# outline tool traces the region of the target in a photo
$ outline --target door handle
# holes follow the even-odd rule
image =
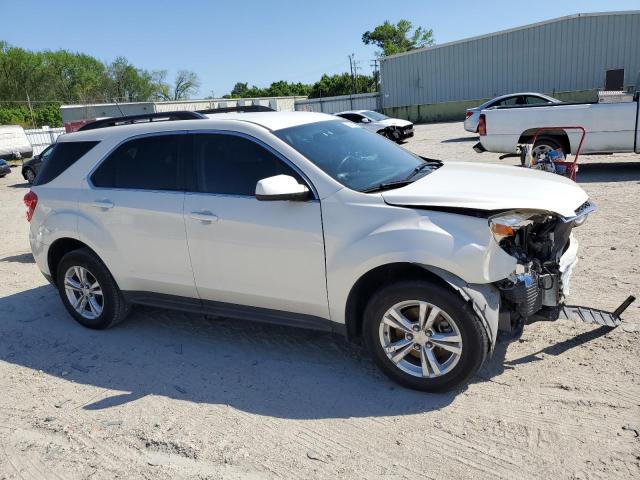
[[[92,202],[92,206],[96,208],[105,209],[110,209],[114,207],[114,203],[109,200],[103,199],[105,200],[96,200]]]
[[[191,212],[190,216],[193,219],[206,223],[216,222],[219,219],[216,215],[209,211],[197,211],[195,212]]]

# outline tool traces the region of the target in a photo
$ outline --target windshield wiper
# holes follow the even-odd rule
[[[425,161],[425,162],[415,167],[409,175],[404,179],[391,182],[381,183],[377,185],[361,191],[364,193],[369,193],[401,187],[413,183],[415,176],[426,168],[429,167],[436,168],[440,167],[442,163],[438,161]]]
[[[426,168],[431,167],[439,166],[439,163],[431,162],[426,162],[424,163],[419,165],[415,167],[412,171],[405,179],[405,181],[407,181],[411,179],[417,175],[419,173]]]
[[[405,186],[413,182],[410,180],[401,180],[399,181],[395,181],[391,182],[381,183],[372,187],[360,191],[366,193],[371,193],[400,187]]]

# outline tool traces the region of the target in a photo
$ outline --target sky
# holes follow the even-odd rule
[[[362,44],[361,35],[387,20],[395,22],[405,17],[416,26],[433,29],[436,43],[443,43],[576,13],[640,9],[640,0],[539,0],[526,2],[501,0],[453,0],[443,1],[413,0],[321,1],[265,0],[223,1],[185,0],[175,1],[159,0],[56,1],[0,0],[0,38],[15,46],[33,50],[62,49],[87,53],[108,63],[118,56],[123,56],[136,66],[150,70],[167,70],[171,79],[179,69],[195,70],[201,81],[201,89],[195,97],[220,96],[228,93],[238,81],[264,87],[277,80],[313,83],[324,73],[333,74],[349,70],[348,55],[353,53],[360,66],[359,73],[370,73],[376,47]]]

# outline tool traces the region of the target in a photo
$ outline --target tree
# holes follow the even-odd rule
[[[143,69],[139,69],[130,64],[126,58],[122,57],[118,57],[107,67],[106,78],[106,96],[105,100],[110,101],[131,102],[148,101],[156,95],[158,86],[154,80],[154,74]]]
[[[176,75],[173,86],[166,83],[167,70],[152,72],[151,76],[155,91],[153,97],[156,99],[171,101],[185,100],[198,91],[200,84],[197,73],[185,70],[180,70]]]
[[[43,60],[46,79],[51,89],[51,98],[67,103],[88,103],[101,100],[105,79],[106,72],[105,65],[95,58],[87,55],[61,50],[57,51],[43,51]]]
[[[340,74],[331,75],[324,74],[318,82],[314,83],[310,90],[309,98],[315,98],[332,96],[347,95],[353,93],[353,77],[347,72]],[[357,80],[357,93],[375,92],[375,80],[372,76],[358,75]]]
[[[181,70],[176,74],[171,99],[174,100],[182,100],[190,98],[190,96],[198,92],[200,85],[200,80],[195,72],[185,70]]]
[[[387,56],[433,45],[435,42],[432,29],[425,29],[418,27],[414,30],[411,22],[405,19],[402,19],[395,25],[386,20],[382,25],[376,26],[374,30],[365,32],[362,36],[362,40],[366,45],[374,44],[383,50],[376,52],[378,56]]]
[[[234,86],[230,93],[229,97],[232,98],[243,98],[248,90],[249,90],[248,85],[248,83],[237,82]]]

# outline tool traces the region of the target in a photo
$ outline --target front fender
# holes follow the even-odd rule
[[[450,213],[381,205],[344,204],[340,207],[329,202],[322,207],[325,225],[327,282],[331,316],[332,320],[339,323],[345,323],[345,308],[349,292],[359,279],[368,272],[380,266],[395,263],[412,263],[446,272],[460,279],[466,284],[486,285],[507,277],[515,269],[516,260],[501,249],[492,237],[486,219]],[[335,214],[336,219],[355,214],[359,222],[332,221]],[[355,212],[345,212],[351,208]]]

